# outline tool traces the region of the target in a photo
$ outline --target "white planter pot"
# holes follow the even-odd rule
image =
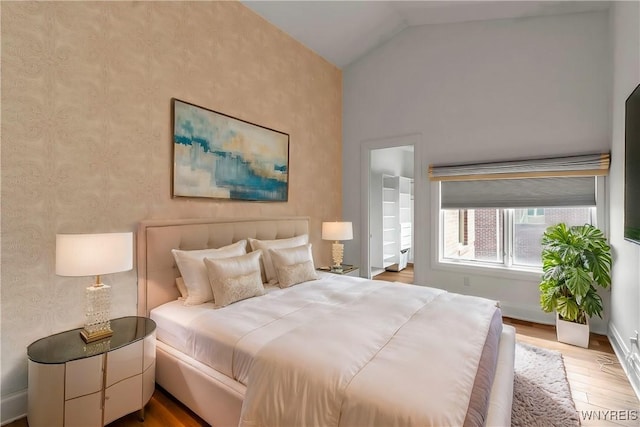
[[[590,330],[588,316],[586,325],[567,321],[560,319],[558,314],[556,312],[556,323],[557,341],[586,348],[589,346],[589,334]]]

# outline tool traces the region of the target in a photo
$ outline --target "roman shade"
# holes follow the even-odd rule
[[[429,165],[429,178],[433,181],[457,181],[525,178],[548,177],[585,176],[603,176],[608,174],[610,159],[610,153],[601,153],[597,154],[590,154],[548,158],[467,164],[445,165],[439,166]]]
[[[596,182],[595,177],[591,177],[541,178],[493,180],[465,181],[447,181],[441,182],[441,209],[500,208],[560,207],[567,206],[596,206]]]
[[[606,153],[553,158],[510,161],[489,163],[439,166],[430,166],[429,173],[431,181],[440,181],[441,209],[498,208],[564,207],[569,206],[596,206],[596,176],[607,175],[610,155]]]

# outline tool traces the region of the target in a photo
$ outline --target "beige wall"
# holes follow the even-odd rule
[[[151,3],[95,2],[2,2],[2,153],[1,327],[2,398],[27,387],[26,346],[35,339],[83,324],[83,292],[88,280],[57,277],[54,273],[56,232],[99,232],[135,230],[137,222],[146,218],[230,217],[293,215],[310,216],[316,262],[329,263],[330,246],[320,240],[321,222],[341,217],[341,111],[342,77],[339,70],[237,2],[155,2]],[[170,193],[171,165],[171,127],[170,98],[174,97],[290,134],[290,186],[288,203],[265,203],[172,199]],[[135,314],[136,284],[134,271],[106,276],[104,282],[113,286],[114,300],[112,317]]]

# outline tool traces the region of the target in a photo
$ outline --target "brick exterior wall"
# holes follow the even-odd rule
[[[476,224],[475,227],[475,236],[474,243],[476,258],[477,260],[494,261],[498,260],[498,239],[496,225],[498,220],[502,230],[502,212],[495,209],[479,209],[475,211]],[[498,212],[501,213],[498,219]]]
[[[502,261],[498,236],[502,239],[502,232],[504,228],[502,210],[490,209],[478,209],[476,210],[444,210],[444,217],[444,254],[444,258],[472,259],[483,261]],[[528,215],[528,209],[516,209],[514,213],[514,264],[539,266],[541,254],[541,237],[547,227],[562,222],[572,225],[580,225],[591,222],[590,210],[586,208],[547,208],[540,212],[535,212],[542,215],[534,216]],[[461,227],[461,221],[465,221],[464,212],[466,212],[466,226]],[[466,232],[466,236],[461,236],[460,232]],[[468,245],[462,245],[465,240]]]

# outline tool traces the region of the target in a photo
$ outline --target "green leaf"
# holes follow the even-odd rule
[[[576,321],[579,315],[580,311],[578,305],[574,299],[570,297],[561,297],[557,299],[557,305],[556,310],[564,320],[571,321]]]
[[[596,292],[595,288],[592,287],[590,291],[583,300],[582,307],[586,314],[590,317],[597,315],[602,318],[601,314],[603,310],[602,300],[600,296]]]
[[[587,269],[592,272],[595,282],[604,288],[607,288],[611,283],[610,271],[611,265],[611,261],[610,248],[595,247],[592,251],[588,251],[584,255],[586,261],[585,264]]]
[[[566,283],[567,287],[573,296],[580,302],[584,297],[590,289],[592,280],[591,276],[588,271],[586,271],[580,268],[571,267],[567,269],[567,273],[568,271]]]
[[[540,303],[543,311],[547,312],[551,312],[555,310],[556,306],[556,298],[561,295],[558,292],[558,288],[555,283],[543,281],[539,286],[541,292],[540,295]]]
[[[603,308],[602,299],[597,293],[594,284],[607,289],[611,284],[611,271],[612,263],[611,248],[601,230],[589,224],[578,226],[567,227],[564,222],[547,228],[542,239],[542,279],[539,285],[541,308],[545,311],[551,311],[556,310],[564,320],[585,322],[585,316],[601,315]]]

